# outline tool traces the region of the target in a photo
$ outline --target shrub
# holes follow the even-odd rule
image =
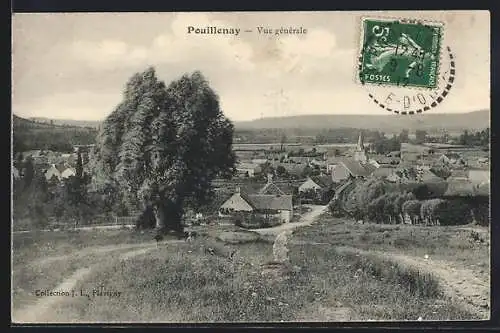
[[[472,222],[471,208],[465,201],[458,199],[447,200],[439,199],[431,199],[423,202],[421,206],[421,219],[426,222],[426,224],[455,225],[467,224]]]
[[[367,208],[368,210],[368,216],[367,214],[368,219],[377,223],[383,223],[384,221],[384,207],[386,203],[387,198],[386,194],[375,199],[371,202],[369,204]]]
[[[434,214],[437,219],[439,219],[441,225],[457,225],[468,224],[472,222],[472,217],[470,207],[466,202],[462,200],[457,199],[455,200],[444,200],[439,204],[435,206],[434,210]]]
[[[143,229],[154,228],[156,225],[156,219],[154,215],[153,209],[151,207],[147,207],[139,216],[137,219],[135,224],[137,229]]]
[[[420,212],[422,203],[418,200],[410,200],[405,202],[404,202],[402,206],[402,211],[404,215],[408,215],[410,217],[412,224],[418,224],[420,219]]]
[[[440,211],[440,207],[438,207],[443,205],[445,200],[439,199],[429,199],[422,202],[420,214],[421,218],[425,223],[426,225],[439,223],[439,219],[436,218],[436,214],[435,213]]]

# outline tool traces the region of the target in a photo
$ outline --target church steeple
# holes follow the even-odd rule
[[[363,136],[362,132],[360,132],[357,145],[354,154],[354,159],[359,162],[364,163],[368,162],[367,161],[367,157],[365,153],[365,150]]]
[[[358,151],[363,151],[365,150],[364,145],[364,141],[362,132],[360,132],[358,140],[358,143],[356,149]]]

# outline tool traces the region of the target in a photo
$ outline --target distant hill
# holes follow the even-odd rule
[[[235,121],[234,123],[236,130],[283,129],[293,129],[297,128],[308,129],[316,129],[320,130],[325,129],[346,128],[369,129],[378,130],[386,132],[399,132],[403,128],[413,131],[417,129],[432,130],[438,130],[445,129],[449,131],[462,131],[466,129],[472,130],[485,128],[490,126],[490,110],[481,110],[467,113],[457,113],[453,114],[435,113],[430,112],[419,115],[409,116],[396,115],[392,114],[382,115],[350,115],[346,114],[334,115],[305,115],[285,117],[273,117],[241,122]],[[102,121],[97,121],[62,119],[53,119],[41,117],[33,117],[29,119],[19,118],[28,121],[36,122],[37,126],[42,126],[43,124],[65,126],[98,128]]]
[[[98,128],[102,121],[79,120],[65,119],[53,119],[42,117],[32,117],[28,119],[39,123],[44,123],[56,125],[76,126],[79,127],[87,127]]]
[[[97,132],[96,128],[66,125],[57,125],[44,122],[39,122],[23,118],[13,115],[12,123],[13,129],[13,148],[15,152],[40,149],[49,149],[54,151],[69,152],[73,151],[73,145],[82,144],[91,144],[95,143]]]
[[[461,131],[465,129],[473,130],[490,127],[490,110],[482,110],[467,113],[443,114],[429,112],[419,115],[397,115],[393,114],[381,115],[309,115],[286,117],[266,118],[250,121],[234,123],[236,129],[240,130],[277,129],[291,129],[295,128],[308,129],[318,129],[353,128],[378,130],[386,132],[399,132],[403,129],[407,129],[414,132],[416,129],[427,130],[438,130],[445,129],[449,131]]]

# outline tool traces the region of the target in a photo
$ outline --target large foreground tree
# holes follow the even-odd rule
[[[158,80],[154,68],[148,68],[145,72],[136,74],[127,83],[122,101],[106,119],[99,135],[96,150],[96,169],[102,179],[117,184],[128,202],[138,204],[144,212],[152,212],[156,221],[156,227],[163,231],[171,230],[182,231],[181,219],[186,206],[196,206],[207,202],[211,194],[211,182],[217,175],[228,176],[233,173],[235,159],[232,149],[233,125],[223,114],[219,106],[218,97],[200,72],[183,76],[166,87],[164,83]]]

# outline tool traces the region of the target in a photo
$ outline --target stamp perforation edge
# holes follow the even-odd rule
[[[436,71],[436,78],[441,81],[441,69],[443,62],[444,47],[443,42],[446,29],[446,22],[421,18],[398,18],[390,16],[366,16],[364,15],[359,17],[360,26],[359,27],[360,30],[358,44],[358,49],[356,53],[356,69],[354,75],[355,82],[363,86],[368,85],[361,81],[360,77],[362,66],[363,43],[365,34],[364,24],[365,20],[396,21],[403,23],[415,22],[435,26],[439,26],[442,28],[439,37],[439,65]],[[380,87],[404,88],[419,91],[425,90],[430,91],[436,89],[423,86],[418,87],[414,86],[400,86],[392,84],[385,84],[382,82],[376,84],[370,83],[369,85]],[[436,87],[440,84],[436,81]]]
[[[449,46],[446,46],[446,54],[450,60],[450,74],[447,81],[446,80],[446,85],[437,99],[429,106],[428,105],[420,109],[407,111],[403,111],[397,110],[387,107],[379,102],[373,95],[370,91],[368,94],[371,100],[380,107],[387,111],[400,115],[409,115],[420,114],[426,111],[428,111],[437,106],[444,100],[449,93],[452,87],[455,80],[455,62],[454,55]]]

